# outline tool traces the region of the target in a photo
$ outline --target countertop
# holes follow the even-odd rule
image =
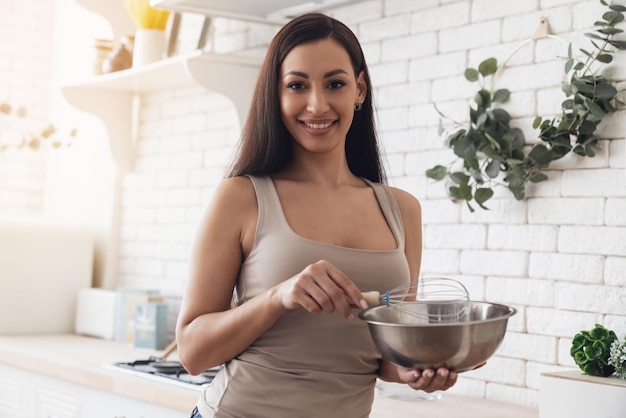
[[[115,362],[129,362],[161,354],[153,350],[134,348],[120,343],[76,335],[0,335],[0,363],[85,386],[183,411],[191,411],[199,396],[198,389],[182,387],[145,378],[104,367]],[[434,401],[411,401],[394,399],[377,394],[370,418],[397,418],[415,416],[422,418],[538,418],[538,411],[533,408],[456,395],[444,392],[441,399]]]

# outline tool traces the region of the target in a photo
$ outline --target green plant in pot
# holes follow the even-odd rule
[[[615,371],[615,367],[610,362],[612,344],[618,339],[614,331],[608,329],[597,323],[594,328],[590,330],[583,330],[574,336],[570,353],[576,363],[583,372],[588,375],[606,377],[612,375]]]

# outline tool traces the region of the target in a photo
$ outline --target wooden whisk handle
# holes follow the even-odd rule
[[[372,307],[381,305],[382,304],[380,300],[380,293],[377,291],[371,291],[367,292],[362,292],[363,299],[367,302],[368,306],[368,307]]]

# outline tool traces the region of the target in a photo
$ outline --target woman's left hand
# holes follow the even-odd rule
[[[444,368],[440,368],[436,370],[428,369],[422,371],[415,369],[410,369],[398,366],[398,377],[402,382],[407,384],[412,388],[416,390],[422,390],[429,393],[439,390],[445,391],[454,385],[457,380],[457,373]]]

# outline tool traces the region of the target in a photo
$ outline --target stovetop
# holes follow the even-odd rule
[[[113,363],[111,367],[137,375],[163,381],[163,382],[177,384],[186,387],[193,387],[200,388],[205,385],[210,384],[220,367],[209,369],[197,375],[190,375],[184,368],[180,362],[176,361],[150,360],[138,360],[131,362],[121,362]]]

